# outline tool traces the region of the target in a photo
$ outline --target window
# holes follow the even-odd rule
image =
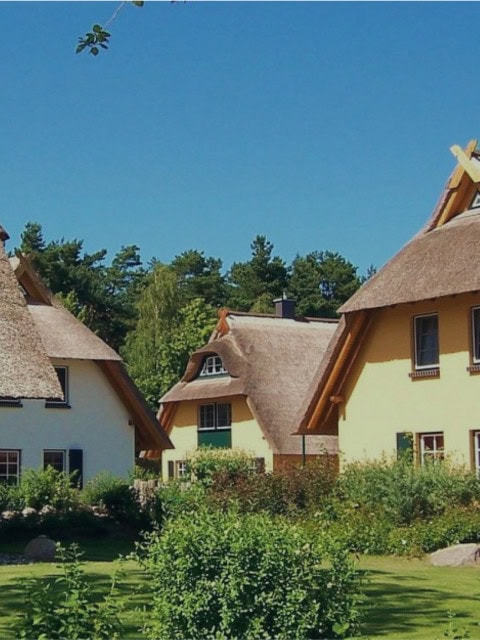
[[[480,307],[476,307],[472,309],[472,359],[474,364],[480,364]]]
[[[480,207],[480,194],[477,190],[471,204],[469,208],[471,209]]]
[[[472,431],[473,439],[473,459],[475,472],[480,476],[480,431]]]
[[[442,432],[436,433],[419,434],[420,456],[420,463],[423,465],[432,464],[440,462],[444,459],[445,450],[444,447],[444,436]]]
[[[210,404],[200,405],[199,410],[199,422],[198,426],[199,430],[206,430],[231,429],[231,403],[218,404],[214,404]]]
[[[231,403],[213,403],[211,404],[200,405],[198,416],[198,447],[205,446],[223,448],[230,448],[232,444],[231,415]]]
[[[11,397],[9,396],[4,396],[0,397],[0,406],[7,407],[20,408],[23,406],[20,400],[21,399]]]
[[[203,366],[200,373],[200,377],[226,374],[227,372],[223,365],[221,357],[217,356],[208,356],[204,361]]]
[[[54,366],[54,368],[61,386],[64,397],[64,399],[56,398],[51,398],[47,399],[45,406],[48,408],[70,408],[68,394],[69,390],[68,386],[68,368],[64,366]]]
[[[49,467],[51,467],[57,471],[62,472],[66,471],[66,450],[44,450],[43,455],[43,468],[46,469]]]
[[[175,477],[181,479],[186,479],[187,477],[187,465],[186,461],[182,460],[180,461],[176,461],[175,464]]]
[[[421,369],[438,368],[439,364],[438,314],[415,316],[414,321],[415,362],[415,369]]]
[[[20,450],[0,450],[0,482],[10,485],[18,485],[20,474]]]

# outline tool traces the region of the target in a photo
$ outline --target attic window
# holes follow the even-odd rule
[[[62,366],[54,366],[55,371],[57,375],[64,396],[63,400],[60,398],[50,398],[46,400],[45,407],[48,408],[66,408],[71,409],[68,396],[69,392],[68,373],[68,367]]]
[[[220,356],[208,356],[204,361],[202,368],[200,372],[200,377],[220,375],[227,374],[227,370],[224,368],[222,360]]]
[[[479,208],[480,208],[480,192],[478,191],[476,191],[474,198],[470,206],[470,209]]]

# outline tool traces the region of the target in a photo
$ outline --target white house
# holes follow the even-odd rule
[[[51,466],[59,470],[78,473],[82,483],[104,470],[125,477],[134,466],[136,453],[143,449],[166,449],[172,446],[166,434],[128,375],[120,356],[64,308],[43,284],[27,259],[21,256],[9,260],[5,255],[3,242],[9,237],[0,226],[0,482],[17,483],[23,469]]]

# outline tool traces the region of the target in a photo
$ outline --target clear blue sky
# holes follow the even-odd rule
[[[364,271],[370,263],[380,266],[424,224],[455,164],[448,147],[480,136],[478,95],[479,3],[246,3],[146,2],[142,9],[127,5],[112,26],[111,48],[97,57],[73,54],[77,38],[96,22],[104,25],[118,4],[114,2],[0,2],[1,128],[0,221],[11,234],[10,248],[16,245],[25,222],[35,220],[42,223],[46,239],[82,237],[88,250],[108,248],[110,257],[124,244],[139,244],[144,261],[154,256],[164,261],[191,247],[223,259],[226,266],[249,257],[251,239],[260,232],[274,243],[276,253],[289,261],[298,253],[327,249],[339,251]]]

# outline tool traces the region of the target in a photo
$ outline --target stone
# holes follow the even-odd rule
[[[463,544],[458,544],[442,549],[430,554],[430,560],[432,565],[437,566],[455,566],[472,565],[480,567],[480,545],[475,543],[467,543]]]
[[[28,543],[25,548],[24,553],[26,560],[33,562],[52,562],[55,560],[56,548],[56,543],[45,535],[42,535],[35,538]]]

